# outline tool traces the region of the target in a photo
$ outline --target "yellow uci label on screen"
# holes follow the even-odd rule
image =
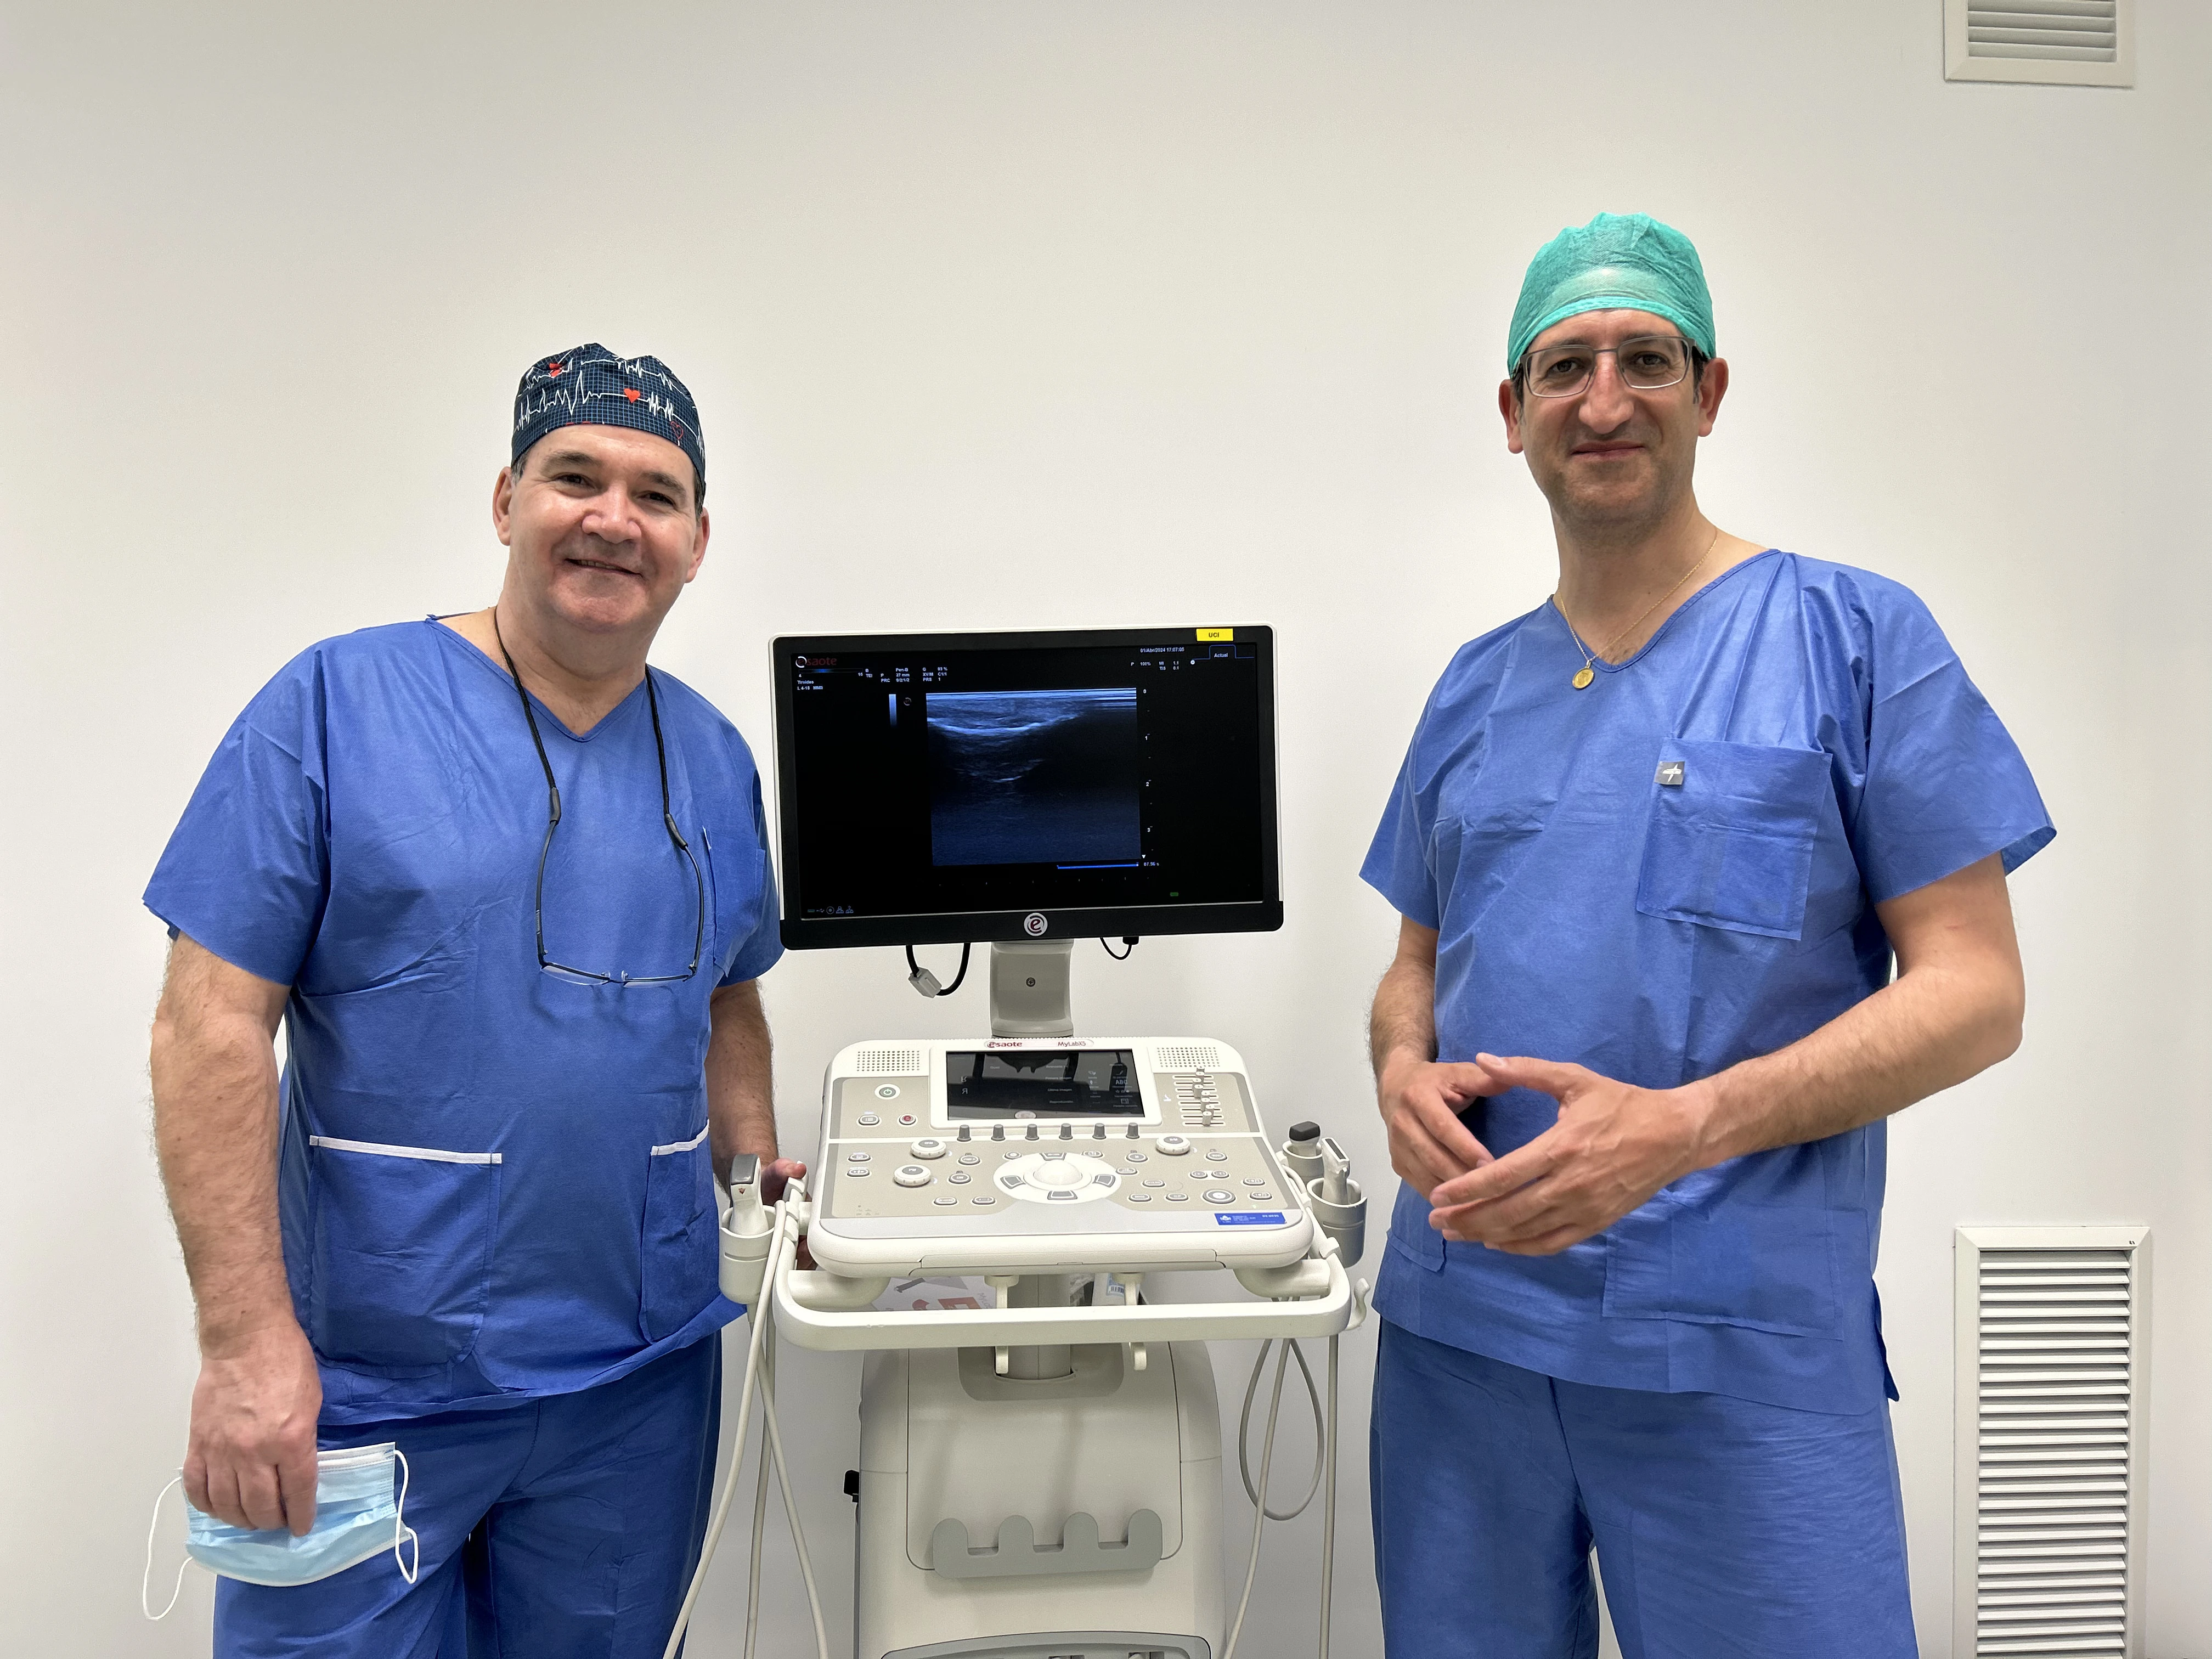
[[[1196,629],[1196,639],[1201,642],[1233,641],[1234,629],[1231,628],[1203,628]]]

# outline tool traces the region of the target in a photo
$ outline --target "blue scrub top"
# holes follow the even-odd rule
[[[1873,908],[1996,853],[2010,872],[2055,834],[2024,760],[1921,601],[1895,581],[1771,549],[1728,570],[1681,605],[1639,653],[1573,690],[1583,657],[1549,604],[1463,647],[1432,693],[1361,873],[1408,920],[1438,931],[1436,1030],[1440,1059],[1471,1061],[1479,1051],[1574,1062],[1643,1087],[1671,1088],[1794,1042],[1888,982],[1891,947]],[[1572,1382],[1641,1389],[1710,1392],[1815,1411],[1868,1410],[1889,1389],[1872,1279],[1885,1173],[1886,1127],[1879,1122],[1826,1139],[1743,1157],[1682,1178],[1601,1235],[1550,1257],[1523,1257],[1443,1240],[1419,1193],[1401,1188],[1375,1302],[1382,1315],[1423,1336]],[[1552,1097],[1515,1089],[1469,1110],[1469,1128],[1501,1157],[1557,1121]]]
[[[703,697],[656,670],[672,810],[698,860],[706,915],[697,973],[680,984],[598,984],[539,969],[534,881],[548,814],[544,779],[513,684],[502,666],[434,618],[325,640],[294,659],[254,698],[222,742],[155,871],[144,902],[171,927],[251,974],[289,987],[279,1183],[283,1249],[296,1312],[320,1359],[325,1425],[521,1402],[611,1380],[737,1316],[717,1291],[716,1224],[703,1073],[714,989],[758,977],[781,954],[759,781],[746,743]],[[546,953],[553,961],[635,976],[683,973],[699,927],[698,884],[664,829],[651,715],[643,684],[581,738],[534,705],[563,806],[543,890]]]

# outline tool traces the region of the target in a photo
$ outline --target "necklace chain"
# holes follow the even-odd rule
[[[1549,600],[1560,617],[1575,644],[1584,658],[1584,667],[1575,675],[1572,683],[1577,690],[1586,689],[1595,678],[1595,661],[1601,653],[1610,662],[1614,650],[1632,635],[1662,605],[1685,585],[1691,576],[1702,568],[1717,544],[1721,531],[1717,526],[1712,537],[1697,561],[1682,573],[1668,589],[1599,653],[1594,653],[1586,646],[1560,604],[1555,590]]]

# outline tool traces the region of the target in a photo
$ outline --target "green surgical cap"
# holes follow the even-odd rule
[[[1568,317],[1598,309],[1637,309],[1660,315],[1674,323],[1707,357],[1717,356],[1710,295],[1696,248],[1683,234],[1643,214],[1617,215],[1601,213],[1586,226],[1564,229],[1538,252],[1527,270],[1510,329],[1506,369],[1510,373],[1537,335]]]

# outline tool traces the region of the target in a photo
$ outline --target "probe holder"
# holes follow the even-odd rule
[[[726,1205],[720,1218],[718,1281],[721,1294],[731,1301],[750,1307],[761,1294],[769,1247],[775,1231],[774,1218],[754,1200],[749,1203]]]
[[[1119,1543],[1101,1543],[1097,1518],[1086,1511],[1069,1512],[1064,1523],[1063,1541],[1059,1547],[1037,1547],[1032,1523],[1024,1516],[1009,1516],[999,1526],[995,1548],[971,1549],[968,1530],[959,1519],[939,1521],[930,1537],[931,1564],[937,1573],[953,1579],[1145,1571],[1156,1565],[1163,1556],[1164,1528],[1160,1515],[1147,1508],[1128,1515],[1127,1540]]]
[[[1358,1181],[1347,1178],[1346,1182],[1352,1194],[1351,1201],[1334,1204],[1321,1195],[1326,1177],[1309,1181],[1306,1187],[1307,1204],[1319,1229],[1336,1245],[1339,1258],[1346,1267],[1358,1263],[1363,1254],[1367,1201]]]

